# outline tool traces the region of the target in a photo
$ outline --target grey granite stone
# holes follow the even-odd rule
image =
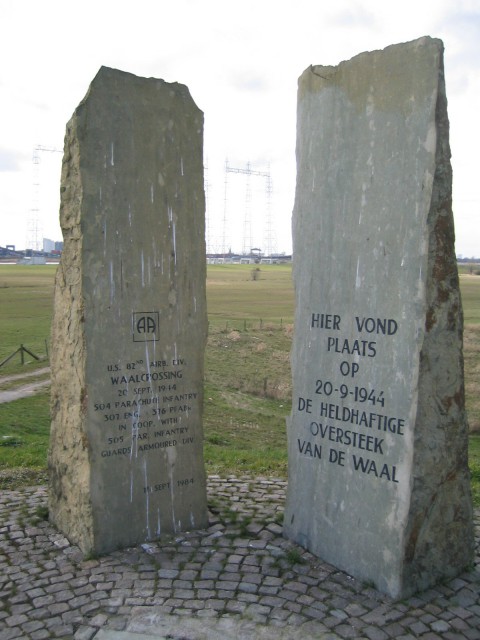
[[[203,117],[185,86],[152,78],[146,79],[102,66],[67,126],[62,174],[60,219],[64,236],[64,252],[57,272],[52,337],[52,424],[50,456],[50,516],[53,523],[85,552],[103,553],[157,538],[162,535],[207,526],[206,493],[202,446],[203,365],[206,330],[203,158]]]
[[[454,246],[448,122],[441,41],[429,37],[358,56],[335,67],[312,66],[299,79],[297,135],[297,186],[293,219],[296,314],[293,353],[293,407],[289,425],[289,480],[285,521],[285,535],[337,567],[394,597],[405,596],[461,571],[473,558],[473,525],[467,454],[468,428],[465,415],[462,345],[463,321]]]

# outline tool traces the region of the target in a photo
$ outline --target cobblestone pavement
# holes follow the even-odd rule
[[[87,559],[46,521],[47,490],[44,486],[3,492],[0,498],[0,640],[19,639],[72,638],[76,640],[159,637],[187,640],[223,638],[273,638],[277,640],[293,638],[364,638],[375,640],[423,638],[427,640],[442,639],[480,639],[480,568],[479,549],[480,513],[476,511],[476,534],[477,550],[474,569],[414,597],[396,602],[323,562],[282,537],[282,520],[286,483],[276,479],[220,478],[212,475],[207,482],[211,514],[209,530],[183,534],[160,543],[149,543],[94,559]]]

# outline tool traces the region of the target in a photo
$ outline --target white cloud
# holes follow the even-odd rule
[[[17,171],[3,174],[0,188],[0,244],[13,242],[24,245],[25,231],[18,231],[30,216],[32,181],[31,154],[36,144],[62,148],[65,125],[101,65],[187,84],[194,100],[205,113],[205,147],[209,165],[211,219],[223,218],[224,158],[241,165],[249,161],[262,170],[270,163],[274,186],[273,207],[282,248],[289,250],[295,176],[295,118],[297,77],[311,64],[336,64],[362,52],[427,35],[443,38],[446,48],[446,71],[454,160],[457,249],[464,254],[480,253],[477,225],[472,226],[473,212],[478,209],[474,149],[479,146],[477,121],[479,104],[480,45],[478,0],[423,0],[405,0],[400,4],[376,0],[338,0],[334,3],[304,0],[246,0],[238,4],[217,0],[138,0],[133,6],[130,0],[84,0],[81,4],[68,0],[4,0],[0,5],[0,19],[2,23],[0,89],[2,108],[0,139]],[[58,171],[52,169],[51,177],[42,178],[42,191],[52,193],[52,202],[44,212],[47,227],[58,224]]]
[[[8,149],[0,148],[0,172],[12,172],[20,170],[20,164],[23,159],[23,155],[16,152]]]

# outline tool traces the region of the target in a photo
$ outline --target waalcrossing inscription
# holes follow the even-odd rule
[[[171,534],[208,525],[202,432],[203,362],[207,330],[206,320],[203,161],[203,115],[192,100],[187,87],[102,67],[67,125],[61,187],[61,221],[65,246],[56,277],[52,364],[52,423],[50,457],[50,515],[53,522],[85,552],[104,552]]]
[[[448,117],[441,41],[428,37],[357,56],[336,66],[311,66],[299,78],[297,124],[297,183],[293,219],[294,275],[296,302],[295,331],[292,354],[293,404],[288,426],[289,476],[284,534],[335,566],[395,597],[403,597],[461,571],[471,561],[473,550],[472,506],[467,462],[468,430],[464,404],[462,341],[463,321],[454,246]]]

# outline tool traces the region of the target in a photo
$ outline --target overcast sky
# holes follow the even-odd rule
[[[226,157],[231,167],[246,168],[248,161],[259,174],[269,172],[272,180],[271,209],[277,251],[291,251],[290,225],[295,183],[295,121],[297,79],[310,64],[335,65],[358,54],[428,35],[444,40],[454,183],[454,206],[457,254],[480,256],[478,153],[480,148],[480,0],[272,0],[134,0],[0,0],[0,245],[13,244],[22,249],[32,234],[33,209],[38,209],[38,236],[61,240],[58,217],[61,152],[38,151],[39,164],[34,165],[31,158],[37,145],[62,151],[65,126],[102,64],[139,75],[184,83],[205,115],[205,158],[208,165],[208,242],[212,250],[221,250],[224,236],[223,219],[228,218],[227,242],[234,250],[241,251],[245,219],[252,218],[252,241],[263,249],[266,209],[265,177],[251,175],[252,200],[247,208],[245,174],[225,173]]]

